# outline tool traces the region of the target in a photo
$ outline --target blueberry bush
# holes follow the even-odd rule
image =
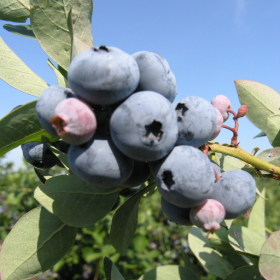
[[[5,5],[0,5],[0,19],[24,23],[29,16],[31,25],[17,25],[7,29],[24,36],[35,38],[43,49],[57,66],[48,61],[57,78],[58,85],[49,85],[24,64],[0,38],[0,78],[12,86],[39,99],[13,109],[1,122],[0,156],[21,145],[24,158],[32,167],[41,184],[34,189],[34,197],[40,206],[33,208],[19,219],[5,238],[0,255],[0,274],[2,280],[29,279],[53,268],[58,269],[73,250],[77,238],[89,234],[96,238],[97,224],[110,216],[108,230],[102,238],[110,238],[111,249],[93,252],[94,248],[84,249],[83,254],[90,252],[88,260],[103,259],[96,269],[103,267],[102,271],[107,280],[132,278],[117,268],[120,257],[130,253],[129,246],[137,241],[137,223],[141,221],[141,201],[157,197],[161,201],[163,214],[176,224],[189,228],[187,237],[190,250],[204,270],[214,279],[278,279],[280,259],[279,253],[280,231],[272,232],[265,227],[265,191],[257,188],[256,179],[268,177],[280,181],[279,94],[271,88],[258,82],[246,80],[234,80],[241,107],[234,111],[228,97],[219,95],[214,98],[211,103],[197,96],[188,96],[173,104],[177,89],[176,80],[166,59],[155,53],[143,51],[130,55],[115,47],[93,45],[91,22],[93,4],[91,0],[55,1],[21,0],[17,2],[5,0]],[[183,263],[149,266],[134,278],[147,280],[167,278],[174,279],[201,279],[194,263],[185,254]],[[273,148],[258,153],[257,147],[250,154],[241,149],[238,143],[238,133],[239,119],[245,116],[263,132],[256,137],[267,136]],[[223,128],[232,131],[233,135],[230,143],[221,145],[214,140]],[[249,216],[248,225],[238,225],[233,221],[245,215]],[[232,115],[235,127],[222,124]],[[51,169],[60,166],[63,171],[55,176]],[[62,18],[58,7],[64,7]],[[150,258],[158,257],[150,253]]]

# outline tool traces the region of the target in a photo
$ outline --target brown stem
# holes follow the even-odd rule
[[[216,177],[216,181],[217,183],[220,179],[220,177],[217,173],[214,167],[215,177]]]
[[[206,156],[208,157],[209,146],[208,143],[205,143],[201,148],[201,149]]]
[[[30,8],[20,0],[18,0],[19,4],[20,2],[24,7],[30,11]]]

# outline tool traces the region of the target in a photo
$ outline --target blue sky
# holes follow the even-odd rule
[[[143,50],[154,51],[165,57],[168,61],[177,81],[178,94],[175,102],[187,96],[199,96],[211,102],[214,96],[222,94],[227,96],[231,101],[233,110],[237,111],[240,105],[234,84],[234,79],[246,79],[261,82],[280,92],[280,16],[280,0],[265,1],[257,0],[200,0],[196,1],[184,0],[169,1],[165,0],[142,1],[114,0],[94,0],[92,24],[94,42],[95,46],[104,45],[117,47],[130,54]],[[51,85],[57,84],[54,73],[47,64],[47,56],[41,48],[37,41],[12,34],[0,27],[0,35],[12,50],[37,74]],[[0,119],[16,106],[37,99],[11,87],[0,80]],[[246,117],[240,120],[239,138],[240,147],[249,152],[256,146],[263,150],[271,147],[266,137],[252,139],[260,130],[252,125]],[[23,157],[19,148],[7,154],[6,159],[15,161],[18,167]],[[223,129],[215,141],[222,143],[230,143],[231,132]],[[233,126],[233,122],[230,118],[225,124]],[[0,20],[0,25],[11,23]]]

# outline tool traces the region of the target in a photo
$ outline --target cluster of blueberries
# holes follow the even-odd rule
[[[51,86],[44,90],[36,104],[36,113],[43,128],[50,134],[63,139],[52,144],[67,155],[70,168],[75,175],[83,181],[101,188],[124,187],[120,194],[124,196],[132,196],[152,174],[162,198],[162,209],[171,220],[182,225],[196,225],[207,231],[217,230],[224,219],[236,218],[251,208],[255,200],[256,186],[254,178],[247,172],[240,170],[229,171],[222,173],[218,165],[207,157],[199,148],[219,135],[223,122],[229,118],[230,101],[223,95],[216,96],[211,103],[200,97],[190,96],[172,104],[177,94],[177,87],[175,78],[166,59],[157,53],[144,51],[130,55],[117,48],[103,46],[84,51],[73,59],[70,65],[67,76],[70,88],[59,86]],[[56,164],[62,165],[44,143],[27,143],[22,145],[23,155],[28,162],[39,168],[50,168]]]

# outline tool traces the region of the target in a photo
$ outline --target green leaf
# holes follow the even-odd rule
[[[253,138],[253,139],[261,137],[266,136],[266,133],[262,131],[263,132],[261,132]]]
[[[23,0],[19,1],[15,0],[1,0],[0,3],[0,19],[3,20],[15,22],[25,22],[28,17],[30,16],[29,5],[29,0]]]
[[[133,242],[135,251],[139,253],[143,253],[147,248],[149,244],[149,243],[148,239],[144,236],[140,235],[138,235],[134,238]]]
[[[2,247],[0,257],[1,280],[25,279],[29,279],[47,270],[60,260],[69,250],[72,246],[75,240],[77,229],[66,225],[55,216],[50,213],[42,207],[38,207],[25,214],[15,225],[12,230],[6,238]]]
[[[105,257],[104,260],[104,268],[106,279],[107,280],[125,280],[118,270],[117,268],[111,260],[107,257]]]
[[[111,243],[120,254],[125,255],[126,251],[132,240],[136,229],[137,224],[138,210],[138,205],[143,195],[154,187],[154,184],[152,184],[147,187],[143,189],[136,194],[119,207],[115,213],[112,222],[110,237]]]
[[[56,156],[61,162],[67,170],[68,171],[70,171],[67,155],[67,154],[64,153],[59,150],[55,147],[48,143],[47,144],[49,148]]]
[[[262,280],[264,279],[259,272],[258,267],[257,265],[247,265],[249,266],[244,266],[235,270],[234,272],[227,276],[224,280],[246,280],[251,279],[258,280]]]
[[[69,88],[70,88],[69,84],[67,80],[61,73],[52,63],[48,58],[47,62],[48,64],[52,69],[55,73],[57,79],[58,85],[63,86]]]
[[[255,147],[257,148],[253,148],[252,152],[251,150],[251,155],[255,156],[256,154],[260,149],[261,148]]]
[[[71,52],[71,35],[68,28],[67,22],[69,10],[73,5],[73,28],[75,32],[75,36],[82,42],[86,44],[92,39],[91,24],[93,4],[91,0],[80,1],[74,0],[65,1],[61,0],[54,1],[44,0],[30,0],[31,10],[30,18],[33,31],[39,43],[46,53],[57,63],[62,67],[67,70],[70,64]]]
[[[251,210],[250,213],[248,224],[248,228],[252,231],[253,231],[257,233],[264,237],[266,237],[265,230],[265,201],[262,197],[258,197]],[[264,198],[265,194],[265,187],[262,191],[262,195]]]
[[[36,38],[32,30],[32,28],[30,24],[20,25],[16,25],[6,24],[2,26],[4,27],[3,28],[10,32],[15,34],[18,35],[26,37],[33,39],[37,39]]]
[[[280,271],[280,231],[278,230],[270,235],[263,246],[261,250],[261,253],[259,263],[259,268],[260,272],[265,279],[270,280],[277,280],[279,279]]]
[[[42,183],[45,184],[45,182],[49,179],[53,177],[43,169],[40,169],[36,167],[34,167],[34,170],[36,174]]]
[[[240,160],[234,157],[220,153],[218,153],[216,152],[215,154],[217,162],[220,167],[223,171],[227,171],[232,170],[241,169],[247,166]]]
[[[268,162],[274,165],[280,166],[280,147],[277,147],[273,148],[265,150],[256,156],[259,158],[264,161]]]
[[[280,113],[279,105],[280,103],[280,96],[278,92],[271,88],[261,83],[253,81],[247,80],[235,80],[235,84],[239,99],[241,105],[247,105],[248,111],[246,115],[251,122],[256,126],[263,131],[266,131],[267,121],[268,117]]]
[[[0,36],[0,78],[8,84],[13,87],[23,92],[34,96],[39,97],[44,89],[48,87],[48,84],[37,75],[17,56],[5,43]]]
[[[30,142],[46,142],[48,141],[53,142],[59,138],[50,135],[42,128],[38,120],[36,112],[35,107],[37,101],[33,101],[28,103],[13,111],[0,120],[0,129],[1,133],[0,144],[0,157],[4,155],[4,154],[20,145]]]
[[[209,234],[208,239],[209,245],[213,248],[217,249],[222,253],[224,258],[225,258],[232,264],[235,269],[238,267],[246,265],[246,263],[242,257],[239,253],[235,251],[229,243],[228,236],[228,232],[229,231],[224,228],[220,228],[219,230],[212,234]]]
[[[267,136],[271,145],[274,147],[280,146],[280,114],[276,114],[278,115],[273,115],[269,117],[268,116],[266,131]]]
[[[223,258],[222,254],[215,250],[211,248],[207,240],[204,236],[201,229],[193,226],[190,230],[188,237],[188,242],[192,251],[202,265],[205,269],[207,271],[222,278],[224,278],[233,271],[233,267],[230,262]]]
[[[35,189],[34,196],[37,201],[49,211],[57,216],[65,223],[70,226],[81,227],[86,227],[94,224],[108,214],[118,198],[118,189],[112,188],[108,189],[95,187],[80,180],[75,175],[62,175],[60,176],[56,176],[48,180],[45,185],[41,185]]]
[[[191,270],[185,267],[180,266],[176,265],[163,265],[165,266],[160,266],[153,269],[148,272],[140,277],[138,280],[164,280],[168,279],[177,280],[181,280],[185,279],[192,280],[199,280],[198,276]]]
[[[82,26],[84,25],[79,26],[75,25],[75,29],[73,24],[75,16],[73,10],[72,6],[70,10],[69,10],[67,23],[71,38],[71,60],[80,53],[93,47],[92,29],[88,27],[91,27],[91,25]],[[81,33],[83,34],[84,32],[86,36],[83,36],[83,40],[81,40],[78,35],[77,37],[76,30],[78,30],[78,34],[79,36],[79,32],[82,28],[86,29]]]
[[[229,236],[228,234],[229,241],[232,247],[237,251],[242,252],[253,255],[258,256],[260,255],[261,248],[266,239],[265,237],[245,227],[241,226],[232,226],[229,231]]]

